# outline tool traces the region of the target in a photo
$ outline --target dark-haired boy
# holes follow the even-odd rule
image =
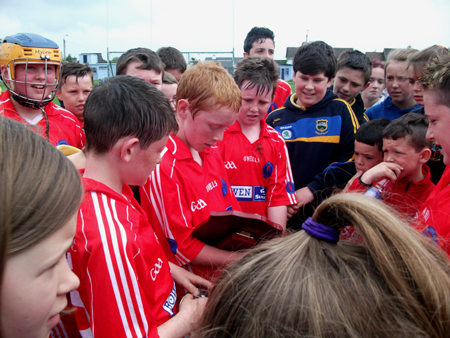
[[[385,128],[390,122],[388,119],[383,118],[366,122],[358,129],[355,135],[355,162],[348,162],[345,169],[348,171],[356,170],[356,173],[346,186],[342,192],[344,193],[350,191],[350,188],[355,180],[357,181],[361,175],[383,161],[383,139],[382,135]],[[362,242],[356,233],[355,235],[353,226],[349,225],[344,227],[340,230],[340,239]],[[362,191],[367,189],[365,186]]]
[[[187,64],[185,59],[182,53],[177,49],[173,47],[161,47],[156,52],[161,59],[165,66],[165,71],[171,74],[175,77],[176,81],[179,82],[183,73],[187,70]]]
[[[150,49],[144,48],[135,48],[127,51],[119,57],[116,67],[116,75],[128,75],[140,78],[156,87],[159,90],[161,90],[163,77],[164,65],[158,55]]]
[[[346,192],[352,184],[354,180],[359,178],[365,172],[383,161],[383,139],[382,135],[384,128],[391,122],[384,118],[383,118],[366,122],[358,129],[355,135],[355,158],[354,162],[349,162],[344,169],[350,172],[355,171],[357,172],[348,182],[343,192]]]
[[[323,191],[329,192],[336,186],[343,186],[351,178],[352,174],[347,175],[346,179],[333,182],[326,182],[320,174],[333,162],[347,163],[354,160],[354,135],[359,126],[356,116],[347,102],[339,99],[329,88],[332,84],[336,68],[336,60],[332,48],[321,40],[300,46],[294,58],[294,70],[295,94],[291,95],[283,108],[273,112],[267,117],[267,123],[276,129],[285,139],[289,153],[293,173],[298,204],[297,209],[321,197]],[[305,218],[313,213],[311,208],[305,211]],[[295,208],[288,208],[288,214],[295,214]],[[340,168],[332,168],[327,171],[331,174]],[[295,219],[289,223],[297,223],[301,220]]]
[[[278,78],[278,68],[275,62],[269,58],[249,57],[238,62],[235,69],[234,78],[242,93],[242,104],[237,121],[225,131],[223,140],[218,144],[220,149],[234,193],[243,211],[249,213],[262,215],[285,228],[287,217],[287,205],[296,204],[294,184],[285,142],[281,135],[265,122],[268,108],[272,101]]]
[[[274,60],[275,54],[274,56],[275,43],[273,31],[265,27],[253,27],[246,36],[244,43],[244,57],[253,56],[268,57]],[[286,100],[292,93],[291,86],[285,81],[279,78],[274,95],[273,101],[269,108],[268,113],[283,106]]]
[[[170,263],[165,255],[159,239],[150,225],[144,212],[134,198],[129,185],[143,185],[155,166],[161,159],[160,155],[165,146],[169,134],[177,130],[175,117],[164,94],[141,79],[128,76],[119,76],[105,80],[94,88],[85,105],[85,127],[87,138],[86,151],[86,164],[82,179],[86,191],[78,215],[76,232],[73,244],[68,254],[74,270],[80,280],[80,288],[71,294],[72,304],[85,309],[75,312],[82,336],[103,337],[152,337],[167,336],[182,337],[191,331],[202,312],[204,301],[195,300],[189,295],[181,305],[179,313],[174,317],[176,297],[174,279],[195,293],[199,294],[192,282],[207,287],[209,283]],[[86,313],[88,317],[89,327],[83,326]]]
[[[82,128],[84,124],[83,112],[85,103],[93,87],[93,70],[87,65],[74,62],[64,64],[61,68],[61,80],[56,95],[60,102],[62,107],[73,113],[78,119]]]
[[[361,125],[369,120],[365,114],[364,103],[360,93],[369,86],[369,81],[371,76],[372,68],[370,59],[364,54],[357,50],[353,51],[345,51],[340,54],[337,63],[337,69],[333,87],[333,91],[339,98],[344,100],[349,103],[358,119],[359,124]]]
[[[426,116],[414,113],[409,113],[391,122],[383,131],[383,143],[384,161],[363,173],[350,187],[348,191],[364,191],[373,186],[391,181],[392,185],[386,192],[381,194],[384,202],[394,207],[407,219],[411,219],[430,194],[434,187],[429,169],[425,164],[431,155],[431,144],[426,138],[428,123]]]
[[[444,163],[448,166],[450,163],[450,139],[449,135],[450,125],[450,55],[446,55],[431,62],[425,69],[422,82],[424,89],[423,100],[424,98],[425,115],[428,117],[429,123],[427,134],[428,140],[433,141],[442,147],[441,153],[443,157]],[[435,188],[418,212],[418,221],[414,223],[416,227],[433,240],[450,255],[450,168],[447,167]]]

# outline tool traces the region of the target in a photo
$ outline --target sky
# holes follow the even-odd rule
[[[269,27],[275,34],[275,59],[285,60],[287,47],[299,47],[305,40],[308,32],[308,41],[322,40],[334,47],[350,47],[364,52],[381,51],[385,48],[404,48],[408,46],[419,49],[438,44],[450,47],[450,0],[381,0],[375,1],[353,0],[319,0],[313,1],[291,0],[276,1],[234,0],[95,0],[58,1],[28,0],[0,0],[0,38],[18,33],[37,33],[56,42],[64,54],[63,39],[66,39],[66,53],[76,57],[81,53],[102,53],[104,60],[109,47],[110,59],[131,48],[146,47],[155,51],[162,46],[173,46],[183,52],[210,52],[216,56],[230,56],[234,46],[235,56],[240,57],[243,53],[243,42],[248,31],[255,26]],[[207,55],[191,54],[190,57],[203,58]],[[223,55],[219,52],[229,52]]]

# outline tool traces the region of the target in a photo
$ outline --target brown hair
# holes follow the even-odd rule
[[[83,191],[79,175],[72,163],[60,152],[43,138],[29,129],[24,125],[0,116],[0,282],[8,255],[9,256],[22,251],[37,244],[67,223],[77,210],[81,202]]]
[[[135,137],[139,139],[140,149],[146,149],[153,143],[178,130],[178,126],[175,116],[165,95],[153,86],[138,77],[130,76],[117,76],[104,79],[93,89],[86,102],[84,110],[86,139],[86,152],[93,152],[97,154],[104,154],[111,150],[116,143],[123,137]]]
[[[185,59],[182,53],[177,49],[173,47],[161,47],[156,52],[159,57],[164,64],[166,70],[176,69],[183,73],[187,70],[187,64]]]
[[[178,84],[177,93],[177,100],[184,99],[188,100],[191,110],[194,119],[196,114],[199,110],[207,110],[216,107],[230,107],[237,113],[239,112],[242,102],[241,92],[231,76],[219,63],[213,62],[201,62],[187,70],[183,75]]]
[[[396,49],[391,51],[388,56],[387,59],[385,67],[386,71],[391,62],[407,62],[409,57],[418,52],[418,50],[416,49],[411,48],[408,48],[404,49]]]
[[[421,114],[412,112],[405,114],[389,123],[383,131],[382,134],[384,139],[389,139],[396,140],[402,138],[406,138],[408,144],[414,148],[416,152],[419,152],[426,148],[431,149],[431,141],[427,140],[426,135],[428,127],[428,118]]]
[[[431,61],[425,68],[423,74],[422,84],[425,90],[429,90],[436,94],[437,103],[445,105],[450,107],[450,55],[446,55],[441,58],[436,58]]]
[[[153,70],[158,73],[162,73],[164,69],[164,65],[161,60],[159,56],[153,51],[147,48],[138,47],[140,48],[130,49],[120,56],[117,61],[116,68],[116,75],[126,75],[127,68],[130,63],[137,62],[142,63],[135,68],[147,70]]]
[[[414,230],[381,202],[361,195],[348,193],[335,195],[323,202],[314,213],[313,220],[335,230],[350,224],[354,226],[365,244],[343,241],[334,244],[315,238],[302,231],[266,243],[252,250],[229,267],[220,277],[212,291],[197,337],[290,337],[321,337],[325,338],[360,337],[426,337],[445,338],[450,330],[450,264],[445,254],[423,236]]]
[[[272,90],[272,98],[275,93],[279,77],[279,72],[278,65],[271,59],[266,57],[262,58],[258,56],[250,56],[241,60],[237,63],[235,68],[234,79],[239,88],[244,89],[242,85],[244,81],[249,81],[249,82],[246,88],[257,88],[257,95],[261,95],[265,92]]]
[[[92,82],[93,85],[94,83],[94,74],[92,68],[91,68],[86,64],[81,64],[77,62],[71,62],[69,63],[64,63],[61,68],[61,79],[59,84],[59,88],[60,88],[66,83],[67,79],[67,77],[71,75],[75,76],[77,82],[79,77],[89,76]]]
[[[413,67],[415,71],[421,73],[424,66],[435,57],[441,57],[450,53],[448,49],[442,46],[437,45],[433,45],[409,56],[408,59],[408,67]]]

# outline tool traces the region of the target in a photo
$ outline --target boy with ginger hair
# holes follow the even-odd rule
[[[188,69],[182,76],[177,88],[177,116],[179,128],[177,134],[170,136],[160,164],[158,164],[144,187],[140,189],[141,205],[146,211],[152,224],[159,225],[162,234],[167,240],[178,264],[185,267],[189,265],[201,274],[209,278],[213,272],[237,258],[240,254],[226,251],[210,246],[193,237],[193,230],[208,219],[212,211],[241,210],[229,183],[225,167],[216,143],[222,140],[225,129],[235,122],[241,106],[241,93],[233,79],[223,67],[213,62],[204,62]]]

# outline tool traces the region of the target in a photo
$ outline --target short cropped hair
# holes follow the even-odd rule
[[[446,55],[439,58],[435,58],[425,67],[422,80],[422,85],[426,91],[432,91],[436,96],[437,103],[450,107],[450,55]]]
[[[253,27],[248,33],[244,41],[244,52],[249,53],[253,46],[254,42],[260,39],[271,39],[275,45],[274,35],[273,31],[265,27]]]
[[[435,57],[441,57],[450,54],[450,51],[446,48],[442,46],[437,45],[433,45],[409,56],[407,62],[408,60],[408,67],[413,67],[415,71],[419,71],[421,72],[424,66]]]
[[[256,87],[257,89],[257,95],[261,95],[265,92],[272,90],[272,96],[274,95],[277,85],[279,77],[279,72],[277,64],[271,59],[267,57],[263,58],[255,56],[250,56],[239,61],[236,65],[234,75],[234,79],[239,88],[241,88],[244,81],[250,81],[246,88],[250,89]]]
[[[302,73],[306,75],[316,75],[324,71],[326,77],[330,79],[334,78],[336,71],[337,61],[331,46],[322,41],[314,41],[303,45],[298,48],[295,55],[293,64],[294,72],[300,71]]]
[[[175,77],[171,74],[165,71],[164,70],[163,77],[163,84],[176,84],[178,83]]]
[[[146,149],[153,143],[172,133],[177,131],[178,127],[175,116],[165,95],[150,84],[139,78],[131,76],[116,76],[102,81],[93,89],[86,102],[84,110],[85,122],[84,127],[86,134],[86,152],[93,152],[97,154],[103,154],[111,150],[118,140],[124,137],[135,137],[139,139],[139,144],[142,149]]]
[[[238,113],[242,103],[241,91],[231,76],[219,63],[213,62],[201,62],[196,65],[188,69],[183,75],[178,84],[177,93],[177,102],[181,99],[187,99],[191,108],[191,112],[193,119],[198,111],[211,109],[215,107],[229,107]]]
[[[362,71],[364,75],[365,83],[366,85],[370,80],[372,69],[372,65],[370,59],[363,53],[357,50],[349,51],[351,50],[346,50],[340,54],[337,63],[337,67],[336,72],[344,68],[349,68]]]
[[[86,64],[81,64],[77,62],[70,62],[62,65],[61,70],[61,79],[59,83],[59,87],[60,89],[62,85],[66,83],[67,79],[67,77],[72,75],[76,77],[77,82],[79,77],[89,76],[91,79],[93,85],[94,77],[93,79],[94,75],[92,68],[91,68]]]
[[[159,73],[162,73],[164,69],[164,65],[159,57],[156,53],[149,49],[145,48],[135,48],[129,50],[120,56],[117,61],[116,70],[116,75],[126,75],[126,70],[129,64],[133,62],[138,62],[143,63],[136,68],[140,69],[149,70],[153,70]]]
[[[426,135],[428,127],[428,119],[424,115],[416,113],[407,113],[401,117],[391,122],[383,131],[383,138],[388,139],[396,140],[400,138],[407,138],[408,144],[414,148],[418,152],[426,148],[431,148],[431,142],[427,140]]]
[[[367,144],[371,146],[376,146],[381,152],[383,145],[383,131],[390,122],[387,118],[380,118],[382,119],[377,119],[369,121],[361,125],[361,127],[356,131],[355,136],[355,140],[361,143]]]
[[[391,51],[388,56],[386,61],[386,65],[385,68],[387,69],[388,67],[391,62],[407,62],[409,57],[418,52],[418,50],[416,49],[410,48],[407,48],[403,49],[396,49]]]
[[[187,64],[185,59],[182,53],[177,49],[173,47],[162,47],[157,50],[158,55],[165,66],[165,70],[172,69],[176,69],[183,73],[187,70]]]

